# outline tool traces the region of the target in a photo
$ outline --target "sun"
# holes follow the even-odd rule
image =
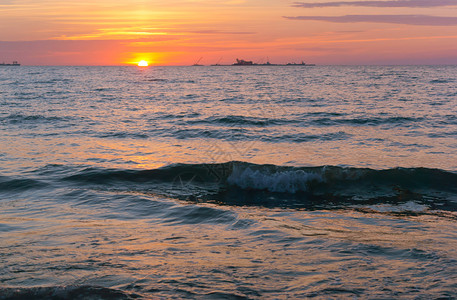
[[[149,65],[147,61],[143,60],[142,60],[138,62],[138,66],[141,67],[147,67]]]

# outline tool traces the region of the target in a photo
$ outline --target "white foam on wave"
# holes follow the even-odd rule
[[[236,185],[244,189],[250,189],[267,190],[271,192],[280,192],[295,193],[301,191],[307,191],[309,182],[314,181],[322,182],[323,180],[322,176],[316,173],[310,172],[306,172],[302,170],[288,170],[272,172],[266,169],[253,170],[249,167],[245,167],[235,166],[231,174],[227,180],[229,184]]]

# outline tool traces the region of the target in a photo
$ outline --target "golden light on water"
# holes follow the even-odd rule
[[[138,66],[141,67],[145,67],[149,66],[149,63],[147,61],[143,60],[142,60],[138,62]]]

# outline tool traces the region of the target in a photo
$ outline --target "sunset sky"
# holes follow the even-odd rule
[[[278,0],[101,0],[58,1],[54,0],[0,0],[0,63],[16,60],[25,65],[124,65],[146,60],[155,65],[191,65],[202,56],[201,64],[231,63],[238,57],[261,63],[268,61],[276,63],[298,62],[302,61],[319,64],[457,64],[457,0],[393,0],[375,1],[371,0],[351,1],[308,0],[300,1]]]

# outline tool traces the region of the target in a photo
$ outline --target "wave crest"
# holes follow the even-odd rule
[[[445,170],[421,168],[397,168],[382,170],[333,166],[309,167],[298,167],[254,164],[245,162],[232,161],[225,163],[201,164],[175,164],[153,170],[129,170],[90,168],[70,171],[67,167],[64,177],[61,169],[54,179],[81,188],[91,188],[152,194],[185,200],[214,202],[227,205],[247,205],[301,207],[307,208],[320,207],[335,208],[363,204],[391,204],[396,205],[411,201],[423,204],[433,209],[457,211],[457,174]],[[45,177],[49,176],[49,170],[46,171]]]
[[[323,180],[322,176],[313,172],[306,172],[303,170],[289,170],[272,172],[268,170],[254,170],[249,167],[242,167],[235,165],[231,174],[227,179],[228,184],[236,185],[244,189],[250,189],[267,190],[271,192],[291,193],[295,193],[300,191],[305,192],[308,190],[308,184],[311,182],[322,182]]]

